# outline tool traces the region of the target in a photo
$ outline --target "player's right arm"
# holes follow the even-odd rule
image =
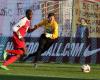
[[[45,24],[45,20],[43,18],[43,20],[38,23],[39,24],[34,25],[34,27],[33,28],[29,28],[28,31],[29,33],[32,32],[38,28],[44,25]]]
[[[15,32],[18,36],[19,40],[20,38],[21,40],[22,36],[19,31],[20,28],[25,25],[26,21],[25,18],[23,18],[16,24],[15,24],[13,28],[13,32]]]

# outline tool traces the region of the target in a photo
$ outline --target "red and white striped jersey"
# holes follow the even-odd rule
[[[13,30],[13,32],[15,32],[19,31],[22,37],[24,37],[27,31],[30,26],[30,20],[27,19],[27,17],[23,17],[18,23],[14,25]]]

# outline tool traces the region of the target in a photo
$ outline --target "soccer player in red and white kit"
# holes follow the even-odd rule
[[[23,55],[24,55],[24,54],[26,51],[25,43],[24,38],[25,34],[32,29],[30,27],[30,22],[32,19],[32,10],[28,9],[26,11],[26,16],[20,19],[18,23],[14,25],[13,30],[13,34],[12,39],[14,47],[14,50],[5,50],[4,53],[4,59],[5,61],[4,62],[0,67],[5,70],[10,70],[6,67],[10,64],[11,64],[17,60]],[[7,60],[6,61],[7,53],[10,54],[15,54],[12,56]]]

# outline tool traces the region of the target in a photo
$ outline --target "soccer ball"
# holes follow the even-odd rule
[[[90,72],[91,68],[88,64],[87,64],[85,64],[81,66],[82,73],[83,72],[87,73]]]

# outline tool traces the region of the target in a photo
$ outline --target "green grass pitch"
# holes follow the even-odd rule
[[[80,66],[82,65],[78,64],[64,64],[60,63],[62,64],[50,63],[39,63],[37,68],[36,69],[34,68],[32,63],[15,63],[11,65],[10,64],[9,69],[11,70],[7,71],[0,69],[0,80],[100,80],[100,65],[92,65],[91,63],[90,67],[91,65],[91,72],[87,73],[82,72]]]

